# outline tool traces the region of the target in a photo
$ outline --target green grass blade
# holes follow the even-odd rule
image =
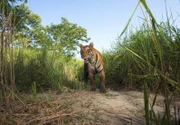
[[[128,21],[125,27],[121,33],[120,36],[121,37],[127,29],[127,27],[128,27],[130,22],[136,11],[139,5],[139,2],[138,2],[135,8]]]
[[[147,85],[146,81],[144,81],[144,99],[145,113],[146,125],[149,125],[149,96],[148,92]]]
[[[174,87],[176,88],[176,91],[177,89],[180,93],[180,87],[179,83],[169,78],[162,74],[160,75],[165,78],[169,83],[170,84]]]

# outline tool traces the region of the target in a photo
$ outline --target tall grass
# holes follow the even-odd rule
[[[167,22],[158,23],[151,12],[145,0],[140,0],[137,6],[140,5],[145,21],[143,25],[139,28],[134,31],[131,30],[128,35],[122,38],[123,33],[126,32],[127,28],[132,17],[137,8],[136,7],[126,26],[114,47],[110,52],[104,52],[103,56],[105,61],[105,67],[108,84],[112,84],[116,85],[123,86],[130,89],[143,89],[144,91],[145,108],[146,124],[154,124],[152,123],[161,124],[172,124],[172,119],[170,111],[171,109],[172,100],[180,90],[180,67],[179,69],[180,61],[180,29],[173,25],[174,19],[173,18],[168,18]],[[160,117],[154,113],[153,107],[156,101],[157,95],[158,93],[162,93],[165,98],[165,106],[164,115]],[[155,94],[153,104],[150,104],[149,100],[148,91],[152,90]]]
[[[116,46],[109,52],[104,52],[103,55],[103,59],[104,57],[107,78],[107,82],[113,84],[127,84],[126,86],[131,86],[129,85],[133,80],[133,82],[135,86],[132,86],[141,89],[142,84],[141,80],[140,80],[138,75],[142,75],[146,74],[146,78],[147,76],[151,82],[150,81],[149,87],[151,87],[151,89],[159,87],[158,86],[157,81],[159,80],[158,75],[159,70],[160,66],[160,59],[158,58],[158,54],[156,51],[148,29],[144,23],[139,29],[135,31],[131,31],[128,35],[128,36],[122,39],[119,38],[117,42],[114,46]],[[159,32],[161,31],[156,31],[158,32],[157,36],[157,40],[160,41],[161,46],[163,51],[163,55],[164,63],[163,62],[164,71],[172,80],[177,82],[172,83],[172,86],[176,87],[178,90],[178,84],[175,84],[179,82],[180,78],[178,74],[180,73],[179,66],[179,41],[178,39],[179,35],[178,31],[179,29],[173,26],[172,25],[170,29],[174,29],[173,30],[174,37],[172,39],[169,35],[169,27],[167,27],[167,23],[163,22],[162,22],[160,26],[162,27],[161,32],[163,32],[166,38],[169,39],[167,44],[163,39],[163,38]]]
[[[14,49],[13,45],[14,45],[12,41],[13,41],[13,31],[14,33],[13,24],[14,26],[13,21],[12,16],[13,18],[13,13],[12,9],[6,9],[8,8],[8,4],[7,2],[3,0],[4,1],[0,1],[0,10],[1,14],[0,25],[0,99],[3,98],[4,98],[7,105],[9,105],[9,100],[10,100],[9,95],[11,95],[10,97],[14,97],[13,95],[15,88],[14,68]]]
[[[66,57],[54,52],[50,52],[46,50],[30,49],[26,49],[24,50],[16,50],[15,68],[16,80],[16,85],[22,90],[29,90],[33,83],[36,82],[38,89],[42,88],[46,89],[51,88],[55,88],[61,91],[63,91],[62,90],[64,86],[75,89],[79,88],[83,88],[83,84],[81,74],[80,76],[82,69],[83,65],[81,60],[80,62],[79,60]]]

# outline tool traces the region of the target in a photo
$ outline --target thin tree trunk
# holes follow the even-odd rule
[[[13,29],[12,26],[13,28],[12,23],[12,11],[11,11],[8,17],[8,40],[9,48],[10,52],[9,50],[10,55],[9,53],[10,57],[10,80],[12,91],[16,90],[15,89],[15,83],[14,68],[14,58],[13,60],[14,54],[14,46],[12,37],[13,33]]]
[[[0,74],[1,88],[3,89],[4,88],[3,83],[4,85],[4,76],[3,78],[4,74],[4,35],[5,29],[5,25],[4,21],[5,23],[4,18],[4,9],[2,9],[2,25],[1,23],[2,27],[1,38],[1,61],[0,70]]]

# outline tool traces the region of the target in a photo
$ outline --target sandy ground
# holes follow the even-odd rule
[[[60,94],[55,93],[54,95],[50,94],[52,99],[53,98],[54,98],[61,103],[63,102],[69,108],[66,108],[67,112],[71,114],[72,114],[71,117],[64,119],[63,124],[84,125],[125,125],[129,124],[134,125],[143,125],[145,124],[144,117],[144,105],[143,94],[142,92],[132,91],[122,91],[118,92],[110,90],[107,91],[107,93],[100,93],[97,89],[97,91],[82,90],[78,90],[78,91],[69,92],[65,92]],[[157,99],[156,103],[154,107],[155,111],[159,113],[164,111],[163,110],[163,103],[164,99],[162,96],[158,96]],[[40,98],[49,95],[45,94],[42,93],[38,95]],[[152,93],[149,100],[152,101],[154,96]],[[57,122],[53,124],[61,124]],[[61,123],[62,125],[62,120]]]

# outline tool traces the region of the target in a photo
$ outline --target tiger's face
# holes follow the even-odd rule
[[[82,60],[83,59],[84,59],[84,63],[88,63],[92,61],[94,55],[93,52],[93,48],[92,50],[93,46],[93,43],[90,43],[90,45],[82,46],[84,45],[80,44],[80,48],[81,50],[80,51]]]

